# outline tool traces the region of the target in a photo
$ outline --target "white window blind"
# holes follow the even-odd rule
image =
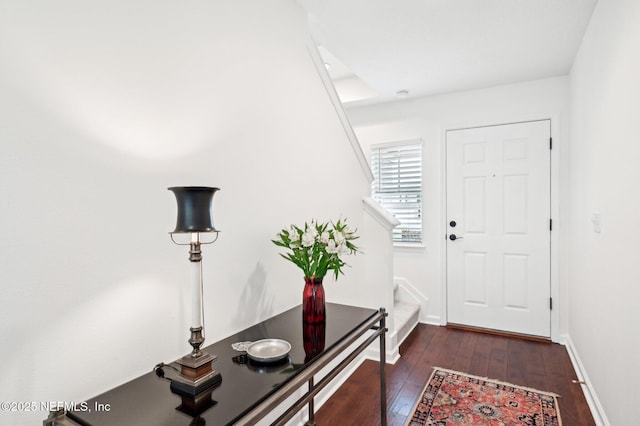
[[[371,147],[371,165],[375,180],[372,184],[372,197],[392,214],[401,224],[393,230],[393,242],[414,243],[422,243],[422,145],[421,141],[404,142],[376,145]]]

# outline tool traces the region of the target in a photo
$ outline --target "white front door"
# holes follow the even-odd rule
[[[550,336],[550,120],[446,131],[447,223],[447,322],[452,323],[546,337]]]

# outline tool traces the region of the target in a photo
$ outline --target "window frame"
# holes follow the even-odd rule
[[[371,185],[371,197],[402,223],[393,230],[393,245],[399,247],[423,247],[424,238],[423,203],[423,186],[424,172],[423,168],[424,160],[423,143],[422,139],[412,139],[374,144],[370,145],[370,164],[374,180]],[[395,178],[390,174],[382,185],[387,186],[397,185],[397,191],[380,191],[381,174],[385,166],[381,167],[381,159],[385,155],[389,158],[385,161],[388,169],[395,160],[398,168]],[[418,180],[415,175],[415,164],[405,165],[403,171],[400,156],[392,156],[391,149],[405,147],[409,150],[419,150],[418,156],[409,157],[408,162],[417,162]],[[404,213],[410,217],[402,217],[402,208],[394,208],[389,200],[396,200],[395,204],[413,204],[408,210],[414,210]],[[416,231],[420,234],[417,238],[403,237],[403,229],[407,230],[408,235]],[[402,188],[402,179],[405,179],[404,185],[408,188]],[[417,198],[417,201],[409,202],[412,198]],[[387,193],[387,202],[383,199]],[[405,201],[401,201],[403,197]]]

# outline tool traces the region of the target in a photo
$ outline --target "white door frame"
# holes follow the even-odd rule
[[[564,142],[561,137],[561,121],[557,113],[547,115],[540,115],[506,118],[504,120],[496,121],[461,123],[449,125],[440,129],[441,175],[441,199],[440,226],[441,244],[440,248],[443,258],[441,265],[441,304],[443,311],[443,315],[441,319],[441,325],[446,325],[448,321],[447,304],[447,278],[446,261],[447,253],[446,202],[447,190],[446,167],[446,135],[447,131],[507,124],[512,124],[531,121],[550,120],[551,124],[551,137],[553,141],[553,148],[551,152],[551,218],[553,222],[553,228],[551,234],[551,296],[553,300],[553,308],[551,312],[551,341],[563,343],[566,334],[565,325],[561,323],[561,318],[567,317],[562,311],[566,305],[566,301],[562,299],[561,294],[566,294],[566,290],[561,292],[560,283],[560,254],[558,249],[562,230],[559,207],[560,201],[560,152]]]

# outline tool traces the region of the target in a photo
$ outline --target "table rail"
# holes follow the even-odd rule
[[[294,403],[272,424],[277,425],[283,425],[303,408],[306,403],[310,404],[308,425],[314,425],[313,412],[313,397],[325,387],[361,353],[374,341],[380,338],[380,391],[381,413],[381,425],[386,426],[386,381],[385,377],[386,351],[386,318],[387,314],[385,308],[380,308],[376,315],[363,324],[345,339],[323,354],[311,365],[276,392],[259,404],[247,414],[237,421],[233,425],[253,425],[274,409],[295,392],[307,383],[309,390]],[[314,385],[314,376],[327,366],[327,364],[371,329],[376,331],[355,349],[347,355],[345,359],[327,373],[318,383]]]

